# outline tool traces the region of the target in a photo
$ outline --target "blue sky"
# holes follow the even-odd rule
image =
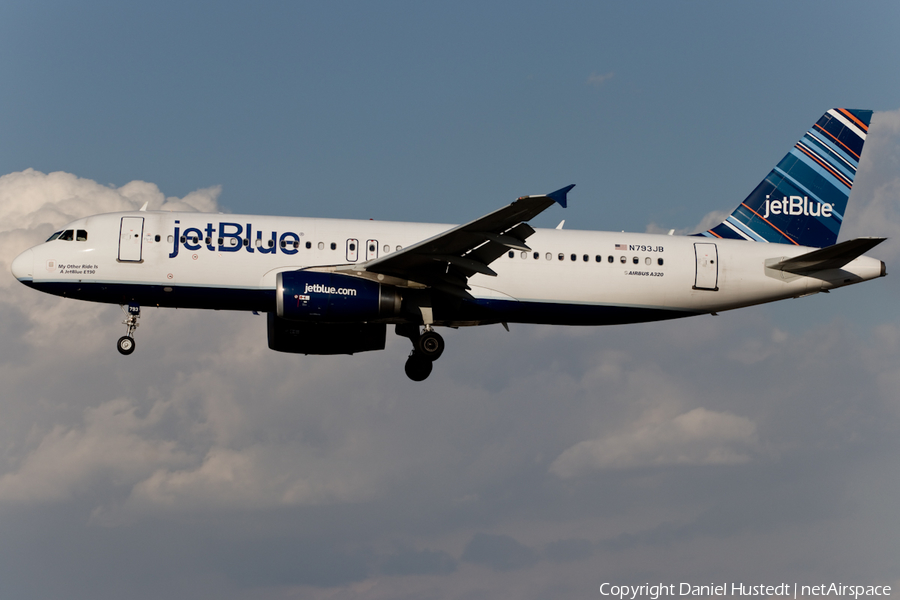
[[[243,314],[145,310],[135,355],[125,360],[112,347],[122,328],[118,308],[44,297],[5,277],[0,288],[0,596],[19,598],[594,598],[601,582],[820,581],[900,584],[897,539],[900,324],[896,276],[833,293],[686,321],[606,328],[492,327],[446,332],[448,350],[424,387],[402,376],[407,342],[392,338],[386,351],[349,357],[290,357],[267,351],[264,319]],[[0,18],[0,267],[69,220],[104,210],[125,210],[149,200],[231,212],[461,223],[523,196],[575,184],[568,209],[549,209],[535,224],[583,229],[692,231],[708,213],[732,210],[825,110],[839,106],[877,110],[841,236],[886,235],[892,238],[871,253],[895,267],[900,254],[900,96],[897,3],[791,3],[309,3],[159,2],[144,4],[88,2],[5,2]],[[618,448],[618,457],[575,469],[564,459],[578,447]]]
[[[342,209],[382,218],[456,222],[516,196],[578,183],[571,218],[586,228],[641,229],[650,220],[687,228],[701,215],[746,193],[822,111],[835,105],[890,110],[900,85],[883,67],[899,56],[892,34],[900,9],[887,2],[852,12],[839,3],[791,4],[649,3],[577,3],[561,7],[535,3],[348,3],[336,7],[318,3],[155,3],[148,5],[60,2],[7,4],[2,21],[4,130],[3,173],[30,167],[46,172],[60,170],[118,186],[136,178],[156,183],[167,195],[182,196],[199,187],[222,185],[221,203],[234,211],[331,216]]]

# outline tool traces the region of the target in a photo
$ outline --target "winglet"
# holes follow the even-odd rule
[[[560,204],[563,208],[567,208],[567,194],[571,189],[575,187],[575,183],[565,187],[548,194],[547,196],[555,201]]]

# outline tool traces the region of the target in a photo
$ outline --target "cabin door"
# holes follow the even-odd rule
[[[718,266],[717,247],[715,243],[695,243],[696,271],[694,288],[692,289],[718,291]]]
[[[119,247],[118,260],[121,262],[142,262],[142,245],[144,217],[122,217],[120,228]]]

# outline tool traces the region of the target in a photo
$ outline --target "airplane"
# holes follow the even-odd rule
[[[387,325],[413,344],[404,369],[410,380],[424,381],[445,349],[443,338],[434,328],[519,323],[589,326],[646,322],[707,314],[823,292],[887,275],[884,262],[863,255],[886,238],[866,237],[836,243],[873,112],[867,110],[833,109],[826,112],[738,207],[719,225],[690,236],[568,230],[532,228],[527,222],[556,203],[565,209],[573,184],[545,195],[522,196],[510,204],[463,225],[183,212],[148,211],[146,203],[139,211],[102,214],[76,220],[15,259],[10,268],[17,280],[36,290],[68,298],[122,305],[127,333],[116,342],[120,354],[131,355],[142,306],[249,311],[267,314],[268,346],[275,351],[304,354],[348,354],[385,349]]]

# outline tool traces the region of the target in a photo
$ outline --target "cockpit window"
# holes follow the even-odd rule
[[[63,241],[73,241],[74,237],[74,230],[66,230],[57,238]]]
[[[88,235],[86,230],[77,230],[76,233],[76,241],[87,241]]]
[[[64,232],[60,231],[54,233],[45,241],[48,242],[55,240],[60,237],[60,235]]]

